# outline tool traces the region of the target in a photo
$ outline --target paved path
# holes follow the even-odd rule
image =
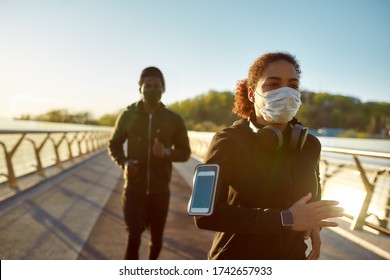
[[[99,153],[93,157],[34,187],[9,199],[1,204],[0,211],[0,259],[76,259],[95,225],[121,175],[120,170],[110,162],[105,153]]]
[[[213,235],[213,232],[200,230],[195,226],[191,217],[186,214],[187,208],[187,203],[191,194],[191,189],[175,167],[172,176],[170,205],[164,235],[164,244],[159,259],[166,260],[173,260],[206,259],[207,252],[210,247]],[[121,196],[123,181],[120,179],[99,219],[96,224],[78,258],[81,259],[123,259],[125,246],[125,225],[123,220],[123,216],[121,202]],[[140,259],[147,259],[148,245],[149,234],[145,231],[143,235],[140,251]]]

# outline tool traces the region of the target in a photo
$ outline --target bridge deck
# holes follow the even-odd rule
[[[0,259],[122,259],[124,254],[125,238],[125,231],[121,203],[121,194],[123,182],[121,170],[114,165],[104,151],[25,192],[8,199],[0,204]],[[166,260],[205,259],[212,240],[213,232],[196,229],[191,217],[186,214],[187,203],[191,192],[190,179],[196,161],[192,159],[186,163],[175,164],[172,178],[170,207],[164,237],[164,243],[160,258]],[[340,227],[335,230],[323,229],[322,234],[322,250],[321,259],[390,259],[390,236],[364,231],[349,231],[349,220],[340,220]],[[148,232],[144,232],[140,253],[141,259],[147,259]]]

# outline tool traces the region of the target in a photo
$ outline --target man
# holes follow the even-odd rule
[[[187,131],[183,119],[177,114],[167,109],[161,101],[162,95],[165,91],[165,81],[162,73],[157,67],[149,67],[143,70],[139,82],[139,89],[141,96],[141,100],[131,105],[118,116],[113,133],[109,142],[108,151],[113,160],[124,169],[125,184],[122,198],[124,215],[128,240],[126,250],[125,259],[138,259],[138,253],[141,241],[141,235],[145,228],[150,231],[149,254],[149,259],[157,259],[162,247],[163,232],[168,211],[170,193],[169,188],[173,161],[187,161],[191,153]],[[127,157],[124,152],[123,144],[127,139]]]

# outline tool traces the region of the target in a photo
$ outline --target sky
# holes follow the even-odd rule
[[[363,102],[374,101],[390,102],[388,83],[390,79],[390,0],[292,0],[236,0],[166,0],[162,1],[86,0],[0,0],[0,117],[11,118],[26,114],[36,115],[55,109],[66,109],[71,112],[90,111],[94,117],[115,113],[140,99],[138,80],[143,69],[149,66],[155,66],[161,69],[166,81],[166,91],[161,99],[166,105],[198,96],[211,90],[224,91],[233,91],[238,80],[246,78],[249,68],[256,58],[267,52],[281,51],[293,54],[301,64],[301,89],[355,97]]]

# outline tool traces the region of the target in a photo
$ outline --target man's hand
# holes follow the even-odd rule
[[[163,144],[159,142],[158,138],[155,138],[154,140],[153,149],[152,147],[153,153],[154,155],[161,158],[164,157],[164,146]]]
[[[125,162],[124,169],[125,175],[126,173],[128,177],[132,177],[136,175],[138,173],[139,167],[138,163],[139,164],[138,160],[129,160]]]
[[[319,259],[320,255],[321,243],[320,230],[321,229],[317,228],[310,231],[305,232],[305,239],[311,239],[311,250],[307,257],[308,260],[315,260]]]

